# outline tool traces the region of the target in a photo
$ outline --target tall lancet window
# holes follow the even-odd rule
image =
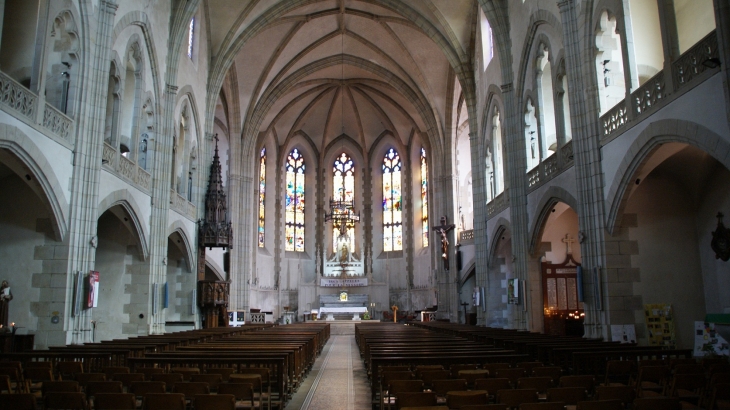
[[[285,250],[289,251],[304,252],[304,237],[305,227],[304,222],[305,200],[305,165],[303,157],[297,149],[293,149],[288,156],[285,167],[286,173],[286,192],[285,215]]]
[[[422,229],[423,247],[429,246],[429,234],[428,211],[428,168],[425,148],[421,148],[420,159],[421,187],[421,193]]]
[[[333,169],[333,200],[354,203],[354,164],[352,160],[344,151],[334,162]],[[350,250],[354,251],[355,241],[354,222],[350,221],[347,225],[347,232],[350,242]],[[333,249],[336,249],[337,239],[341,233],[338,225],[333,223]]]
[[[384,251],[393,251],[402,250],[403,237],[402,232],[402,202],[401,175],[402,163],[398,154],[395,150],[391,148],[384,157],[382,168],[383,172],[383,241]]]
[[[264,247],[265,243],[265,195],[266,173],[266,149],[265,147],[261,149],[260,157],[259,180],[259,201],[258,224],[258,247]]]

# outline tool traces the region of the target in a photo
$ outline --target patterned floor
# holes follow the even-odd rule
[[[362,362],[360,358],[354,336],[355,335],[332,335],[326,346],[307,377],[284,410],[327,410],[332,409],[345,410],[371,410],[370,388]]]

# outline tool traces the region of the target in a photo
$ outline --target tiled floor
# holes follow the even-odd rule
[[[318,358],[309,374],[284,410],[328,410],[332,409],[343,410],[371,410],[370,388],[362,362],[360,358],[354,335],[332,335],[319,358]]]

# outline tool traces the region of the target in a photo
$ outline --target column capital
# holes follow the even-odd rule
[[[565,12],[567,8],[568,8],[573,5],[573,2],[570,0],[562,0],[564,1],[559,1],[558,0],[557,5],[561,11],[561,12]]]
[[[175,85],[169,84],[165,84],[165,92],[169,94],[177,94],[178,90],[178,87]]]
[[[117,9],[118,9],[118,5],[116,4],[115,0],[102,0],[101,3],[107,13],[115,14]]]
[[[513,83],[507,83],[502,85],[501,84],[500,88],[503,94],[504,93],[510,92],[514,90]]]

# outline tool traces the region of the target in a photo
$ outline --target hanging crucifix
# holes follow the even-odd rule
[[[439,234],[441,237],[442,252],[441,256],[443,261],[444,270],[449,272],[449,267],[448,250],[449,242],[447,236],[448,232],[455,228],[455,224],[447,224],[447,217],[445,216],[440,217],[441,225],[433,228],[435,232]]]

